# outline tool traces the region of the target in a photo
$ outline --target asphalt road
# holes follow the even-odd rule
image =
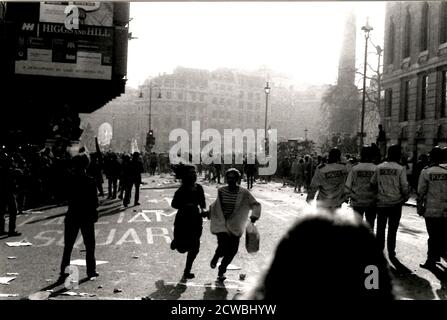
[[[21,299],[37,292],[47,292],[51,299],[139,299],[146,296],[154,300],[163,299],[190,299],[194,300],[231,299],[249,287],[269,263],[277,243],[290,225],[306,211],[305,194],[296,194],[291,187],[282,188],[278,183],[256,184],[253,193],[263,208],[261,219],[256,223],[261,235],[261,247],[258,253],[250,254],[244,249],[245,237],[241,239],[239,252],[227,272],[227,279],[223,285],[216,282],[217,270],[209,268],[209,262],[216,247],[216,240],[209,230],[209,220],[204,220],[201,248],[192,270],[196,277],[184,283],[180,281],[186,256],[170,249],[175,211],[169,206],[177,185],[168,177],[147,177],[140,193],[140,206],[124,208],[119,200],[102,199],[100,218],[96,226],[96,257],[100,276],[92,281],[85,278],[85,266],[77,266],[74,272],[79,272],[79,283],[77,288],[66,289],[64,285],[53,286],[58,276],[63,247],[63,220],[66,207],[59,207],[35,210],[18,217],[18,229],[23,234],[18,238],[0,238],[0,277],[16,277],[7,284],[0,284],[0,294],[13,296],[4,296],[0,299]],[[415,207],[405,206],[398,235],[397,256],[403,265],[391,266],[397,296],[401,299],[447,299],[447,290],[442,275],[420,268],[418,264],[425,261],[427,236],[423,219],[416,215]],[[214,201],[217,193],[215,184],[204,183],[207,205]],[[71,259],[83,261],[85,254],[80,234]],[[32,246],[10,247],[5,243],[27,240]],[[240,274],[246,274],[245,280],[240,280]]]

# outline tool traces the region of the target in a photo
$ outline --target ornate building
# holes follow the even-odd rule
[[[169,133],[176,128],[182,128],[191,133],[191,123],[195,120],[200,121],[200,131],[210,128],[216,129],[222,133],[224,129],[265,129],[265,117],[266,97],[264,89],[266,83],[264,71],[246,72],[228,69],[219,69],[212,71],[179,67],[171,74],[164,74],[146,81],[138,90],[127,88],[126,94],[110,102],[100,110],[90,115],[81,115],[82,127],[86,128],[89,123],[91,130],[85,130],[98,136],[102,134],[98,129],[106,122],[113,128],[111,147],[119,151],[130,151],[132,142],[136,142],[139,150],[144,150],[145,138],[149,128],[149,103],[151,106],[151,128],[156,139],[154,152],[167,152],[173,144],[169,139]],[[325,87],[314,86],[300,91],[295,90],[286,76],[271,72],[269,84],[271,88],[268,104],[267,126],[277,130],[277,137],[282,140],[306,136],[310,139],[316,139],[318,135],[317,126],[320,114],[318,109]],[[90,139],[85,135],[84,143]],[[152,90],[152,99],[148,98]]]
[[[447,1],[437,2],[389,2],[386,7],[383,86],[385,90],[385,103],[382,117],[389,144],[400,143],[408,155],[417,158],[420,154],[429,151],[433,145],[447,145]]]

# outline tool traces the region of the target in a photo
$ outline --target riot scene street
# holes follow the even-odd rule
[[[256,301],[289,303],[319,301],[345,301],[447,300],[447,2],[258,2],[249,3],[181,2],[0,2],[0,35],[1,103],[5,111],[0,120],[0,300],[68,300],[209,301]],[[195,306],[184,309],[180,302],[170,309],[170,315],[202,317],[206,310]],[[250,310],[247,303],[239,306],[246,311],[276,310],[276,305],[258,304]]]

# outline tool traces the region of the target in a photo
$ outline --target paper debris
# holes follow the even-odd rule
[[[227,270],[239,270],[242,268],[237,266],[235,266],[237,265],[229,264],[227,268]],[[218,267],[220,264],[219,262]]]
[[[10,276],[16,276],[20,274],[18,273],[13,273],[15,272],[11,273],[8,273],[5,275]]]
[[[136,259],[140,258],[138,257],[140,256],[134,256],[131,258]]]
[[[51,294],[52,290],[48,290],[44,291],[40,291],[32,294],[28,296],[28,299],[31,300],[48,300],[48,299]]]
[[[104,286],[100,285],[99,284],[98,289],[102,289],[103,287]]]
[[[66,292],[61,293],[61,295],[74,296],[78,296],[79,294],[75,292],[70,291],[66,291]]]
[[[154,199],[152,199],[147,201],[150,203],[158,203],[158,200]]]
[[[8,285],[10,281],[14,280],[17,277],[0,277],[0,284]]]
[[[122,291],[122,289],[115,288],[113,292],[116,293],[121,293]]]
[[[86,260],[82,259],[75,259],[77,260],[72,260],[70,261],[70,265],[82,266],[86,266]],[[96,261],[96,265],[99,265],[108,263],[108,261]]]
[[[18,258],[14,256],[11,256],[7,257],[7,259],[16,259]]]
[[[7,245],[11,247],[28,246],[32,246],[32,243],[31,243],[24,239],[25,240],[22,240],[18,242],[6,242]]]
[[[13,297],[17,297],[20,295],[18,294],[8,294],[0,293],[0,298]]]

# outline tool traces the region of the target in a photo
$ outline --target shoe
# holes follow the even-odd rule
[[[223,275],[218,275],[217,280],[220,282],[224,282],[226,279],[227,278]]]
[[[59,278],[56,281],[57,285],[58,284],[64,283],[67,278],[68,278],[69,274],[67,273],[62,273],[64,274],[60,274]]]
[[[214,256],[210,263],[210,267],[213,269],[215,269],[218,261],[218,257],[216,260],[215,258]]]
[[[170,246],[171,250],[175,250],[176,248],[175,240],[172,240]]]
[[[435,268],[436,268],[436,262],[427,260],[424,264],[420,264],[420,267],[426,269],[431,270]]]
[[[138,202],[134,203],[134,206],[139,206],[140,204],[141,203]]]
[[[92,280],[100,275],[98,274],[100,273],[94,272],[90,274],[87,274],[87,277],[90,279],[88,280]]]
[[[5,231],[1,231],[3,232],[0,232],[0,236],[3,236],[9,234]]]
[[[22,235],[20,234],[22,233],[15,231],[11,232],[8,232],[8,236],[10,237],[14,237]]]
[[[184,273],[183,275],[183,279],[191,279],[195,278],[195,275],[194,274],[189,272],[190,273]]]

